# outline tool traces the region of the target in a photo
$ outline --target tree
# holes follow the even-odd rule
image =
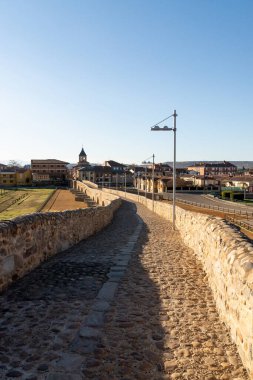
[[[20,164],[21,163],[15,160],[10,160],[8,164],[8,167],[12,167],[19,168],[23,166]]]

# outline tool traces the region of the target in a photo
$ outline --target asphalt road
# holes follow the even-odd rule
[[[230,212],[234,212],[234,209],[238,214],[238,212],[244,214],[248,213],[253,215],[253,206],[222,200],[206,195],[200,194],[193,194],[179,193],[175,196],[178,201],[182,200],[188,202],[196,203],[206,206],[204,207],[209,207],[216,209],[221,209],[221,211]],[[170,199],[172,199],[172,194],[170,194]]]

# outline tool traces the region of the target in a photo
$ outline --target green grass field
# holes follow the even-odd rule
[[[0,192],[0,220],[9,220],[21,215],[30,214],[38,211],[43,204],[50,196],[54,190],[52,189],[17,189],[5,191],[2,195]]]

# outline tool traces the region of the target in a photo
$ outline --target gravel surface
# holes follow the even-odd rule
[[[172,231],[171,225],[142,206],[137,204],[137,217],[135,204],[124,202],[111,225],[96,235],[68,250],[55,256],[9,288],[0,298],[0,379],[77,380],[87,379],[102,380],[153,380],[167,379],[236,380],[249,379],[225,327],[219,320],[205,274],[191,251],[183,245],[178,232]]]
[[[219,319],[208,283],[201,265],[190,250],[184,246],[178,232],[174,232],[168,222],[153,214],[142,206],[138,206],[138,212],[144,223],[141,236],[127,273],[120,285],[117,295],[108,313],[99,347],[94,354],[88,356],[84,370],[85,378],[105,380],[164,379],[194,379],[207,380],[224,379],[230,380],[249,379],[243,367],[235,346],[230,339],[228,331]]]

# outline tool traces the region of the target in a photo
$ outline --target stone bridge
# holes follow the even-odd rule
[[[103,206],[94,209],[41,216],[37,215],[10,223],[0,224],[3,293],[0,298],[0,379],[77,380],[87,379],[102,380],[220,379],[235,380],[252,378],[252,339],[252,323],[251,266],[252,244],[223,221],[177,209],[177,231],[173,231],[170,219],[170,209],[132,195],[120,202],[116,196],[76,183],[77,187]],[[21,242],[25,230],[25,244]]]

